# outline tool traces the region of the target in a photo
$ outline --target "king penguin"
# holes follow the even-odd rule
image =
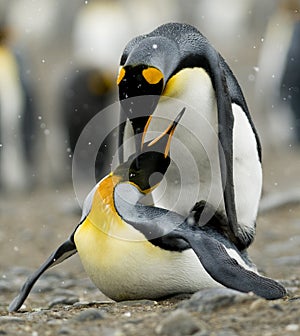
[[[211,226],[205,230],[178,214],[165,209],[141,204],[139,200],[157,186],[161,181],[170,164],[169,149],[172,136],[184,111],[183,109],[163,133],[150,142],[144,143],[139,155],[131,158],[119,166],[96,185],[85,200],[81,221],[69,238],[53,252],[40,268],[27,279],[18,295],[9,306],[9,312],[17,311],[22,305],[38,278],[48,269],[78,252],[83,265],[87,273],[96,286],[107,296],[117,301],[143,298],[156,299],[179,293],[191,293],[205,287],[226,286],[244,292],[253,292],[268,299],[274,299],[282,297],[286,294],[285,289],[276,281],[259,275],[245,252],[241,253],[235,246]]]
[[[171,209],[186,217],[195,203],[203,201],[211,204],[217,212],[227,217],[227,228],[231,241],[241,250],[247,248],[252,242],[255,236],[256,220],[262,185],[261,148],[259,138],[251,118],[244,96],[236,78],[223,58],[203,35],[193,26],[180,23],[166,23],[148,34],[135,37],[126,46],[121,57],[119,74],[117,80],[121,110],[120,114],[121,120],[127,120],[121,123],[119,134],[119,144],[120,148],[133,134],[136,140],[131,147],[125,144],[120,152],[121,163],[128,153],[139,151],[147,129],[151,131],[162,131],[165,127],[165,119],[174,120],[174,107],[183,104],[187,110],[181,121],[182,127],[177,129],[176,137],[184,147],[173,144],[171,149],[172,161],[165,177],[167,182],[164,195],[153,193],[154,205],[161,207]],[[176,204],[174,196],[183,175],[185,179],[180,186],[183,197]],[[185,162],[184,166],[178,171],[175,162],[176,157]]]

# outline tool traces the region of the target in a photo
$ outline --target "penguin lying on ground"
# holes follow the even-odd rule
[[[223,285],[245,292],[253,292],[268,299],[282,298],[286,293],[284,288],[275,281],[258,275],[245,254],[240,252],[225,236],[215,230],[213,224],[202,227],[174,212],[138,203],[139,199],[157,186],[168,168],[170,163],[169,153],[170,141],[179,120],[182,116],[184,109],[163,133],[152,141],[144,144],[140,154],[119,166],[111,173],[97,184],[88,196],[85,202],[81,221],[68,240],[57,249],[36,272],[29,277],[23,286],[20,293],[9,306],[9,311],[17,311],[25,300],[34,284],[47,269],[61,262],[77,252],[87,273],[96,286],[107,296],[116,301],[141,298],[156,299],[179,293],[191,293],[205,287],[213,287]],[[197,213],[202,211],[201,204],[194,211],[194,219],[197,220]],[[214,216],[212,221],[220,219]]]
[[[166,174],[167,186],[164,196],[153,194],[154,205],[174,210],[185,217],[196,202],[203,201],[210,203],[220,214],[226,214],[228,226],[232,233],[230,240],[241,250],[249,246],[254,239],[257,213],[262,188],[261,146],[241,89],[231,70],[220,54],[216,51],[205,37],[194,26],[178,23],[170,23],[160,26],[149,34],[139,36],[131,40],[125,48],[121,58],[118,81],[121,110],[121,120],[127,117],[127,121],[121,124],[119,136],[120,147],[133,131],[136,136],[135,149],[125,145],[120,157],[121,163],[125,155],[133,151],[139,151],[144,134],[148,130],[162,131],[165,127],[165,120],[174,120],[174,106],[176,111],[181,103],[188,108],[181,122],[183,127],[177,129],[176,136],[185,146],[185,150],[174,144],[171,149],[172,161]],[[185,168],[179,172],[184,175],[186,180],[181,186],[183,196],[174,209],[174,199],[180,178],[174,163],[176,155],[185,161]],[[199,174],[192,173],[192,165],[196,165]],[[149,116],[153,117],[150,123]],[[191,157],[185,156],[187,152]],[[191,200],[193,194],[195,199]]]

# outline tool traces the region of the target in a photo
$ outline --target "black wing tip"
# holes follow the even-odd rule
[[[274,300],[281,299],[288,296],[288,293],[284,286],[282,285],[278,282],[272,279],[267,278],[263,279],[266,280],[265,288],[263,287],[259,287],[257,292],[257,296],[258,295],[268,300]],[[257,290],[253,291],[256,295],[255,291]]]
[[[32,277],[29,277],[25,282],[22,287],[18,295],[13,299],[8,308],[8,311],[11,312],[17,312],[21,307],[25,301],[29,294],[34,284],[37,279],[32,279]]]
[[[262,276],[251,270],[246,269],[227,253],[226,248],[217,240],[199,228],[201,235],[197,235],[197,240],[195,240],[194,231],[191,235],[186,232],[179,232],[182,238],[187,241],[198,257],[203,266],[211,277],[216,281],[226,287],[237,290],[244,293],[253,293],[258,296],[270,300],[282,299],[288,295],[286,288],[277,281],[267,277]]]
[[[8,308],[8,312],[14,312],[18,311],[30,293],[32,288],[36,282],[45,271],[56,264],[56,263],[60,263],[71,256],[77,252],[76,247],[74,243],[74,233],[77,228],[72,234],[69,239],[59,246],[56,251],[52,253],[48,259],[43,263],[41,267],[27,278],[20,291],[18,296],[16,296],[10,304]],[[59,259],[62,258],[62,260]]]
[[[21,300],[20,295],[20,294],[14,298],[10,304],[8,308],[8,311],[9,313],[16,312],[20,309],[24,301],[25,300]]]

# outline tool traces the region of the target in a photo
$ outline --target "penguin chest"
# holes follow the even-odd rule
[[[87,219],[78,229],[75,234],[75,243],[82,263],[87,273],[96,286],[107,296],[117,301],[121,300],[146,298],[153,299],[172,294],[184,292],[193,292],[204,287],[217,286],[218,284],[206,273],[198,259],[192,250],[188,250],[181,252],[176,252],[164,250],[151,244],[141,233],[125,223],[124,232],[120,231],[117,235],[113,234],[109,234],[98,229]]]
[[[186,111],[177,127],[172,140],[170,153],[172,162],[165,176],[167,182],[165,186],[161,185],[153,192],[155,204],[170,209],[174,209],[185,216],[194,203],[202,199],[206,200],[212,204],[219,205],[222,201],[222,188],[218,152],[218,133],[217,108],[215,94],[209,75],[201,68],[182,69],[169,80],[163,94],[155,111],[147,132],[149,139],[153,138],[157,132],[162,132],[181,109],[186,106]]]

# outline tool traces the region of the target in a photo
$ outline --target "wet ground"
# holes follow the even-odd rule
[[[176,297],[157,302],[147,300],[117,303],[111,301],[99,292],[88,279],[77,255],[47,272],[37,284],[19,313],[8,314],[7,306],[17,293],[28,274],[38,267],[45,258],[73,231],[81,216],[74,211],[76,204],[72,186],[63,185],[56,189],[45,187],[26,194],[17,196],[1,195],[0,206],[0,248],[1,254],[0,265],[1,269],[0,288],[0,335],[119,335],[202,335],[232,336],[241,335],[263,336],[276,335],[300,335],[300,200],[267,210],[259,215],[257,225],[257,237],[249,252],[254,262],[268,276],[280,280],[289,289],[290,297],[280,300],[268,301],[249,295],[243,295],[230,291],[202,291],[191,297],[187,296]],[[264,167],[265,182],[264,189],[264,197],[287,191],[300,190],[300,153],[291,148],[283,153],[275,153],[265,158]]]

